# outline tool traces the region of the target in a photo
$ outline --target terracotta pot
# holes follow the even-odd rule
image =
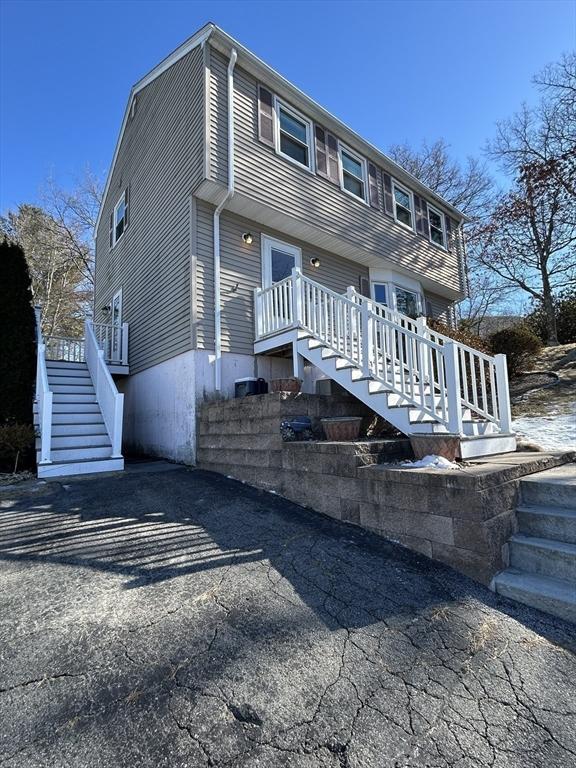
[[[289,392],[295,394],[300,392],[302,384],[302,380],[295,377],[289,377],[287,378],[273,379],[270,381],[270,385],[272,392]]]
[[[320,419],[328,441],[353,441],[358,439],[362,422],[362,417],[338,417],[334,418],[328,418]]]
[[[458,457],[460,450],[460,436],[452,434],[440,434],[414,435],[410,436],[411,444],[416,460],[422,459],[426,456],[431,455],[441,456],[452,462]]]

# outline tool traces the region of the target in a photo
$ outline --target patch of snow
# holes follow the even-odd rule
[[[428,455],[417,461],[409,461],[403,462],[401,466],[413,469],[417,468],[446,469],[458,469],[459,465],[448,460],[442,456],[434,455]]]
[[[512,421],[512,430],[516,432],[518,436],[524,437],[540,446],[546,450],[561,450],[576,449],[576,403],[574,410],[570,413],[561,413],[556,409],[552,409],[544,416],[522,416]]]

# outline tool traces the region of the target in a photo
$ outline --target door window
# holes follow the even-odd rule
[[[301,267],[301,250],[297,247],[271,238],[263,237],[263,286],[267,287],[290,276],[294,267]]]
[[[374,301],[386,305],[388,304],[387,297],[387,285],[383,283],[372,283],[372,292]]]

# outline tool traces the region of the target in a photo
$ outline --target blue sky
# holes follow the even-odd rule
[[[205,22],[214,21],[349,125],[385,151],[392,143],[406,141],[417,146],[423,139],[446,138],[457,158],[479,153],[498,119],[508,116],[524,101],[536,98],[530,81],[533,74],[573,46],[576,38],[576,4],[564,0],[489,2],[343,2],[190,2],[123,0],[73,1],[1,0],[0,55],[0,213],[25,201],[36,201],[42,183],[50,173],[65,185],[87,165],[100,174],[108,169],[130,86]]]

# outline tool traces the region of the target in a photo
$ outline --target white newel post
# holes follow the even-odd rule
[[[346,290],[346,296],[348,300],[353,301],[355,300],[355,296],[356,292],[355,288],[352,286],[348,286]]]
[[[43,402],[41,422],[41,455],[40,464],[51,464],[51,436],[52,420],[53,392],[46,392],[43,396]]]
[[[449,421],[448,426],[450,433],[462,435],[462,411],[460,389],[460,383],[458,349],[455,342],[451,341],[444,344],[443,349],[443,353],[445,364],[446,383],[448,404],[448,411]]]
[[[500,428],[502,432],[509,433],[511,430],[511,410],[509,392],[508,376],[506,358],[506,354],[497,354],[495,357],[495,366],[497,393],[497,398],[500,423]]]
[[[423,352],[425,352],[423,343],[418,345],[420,354],[419,358],[421,375],[427,380],[429,374],[428,365],[428,356]],[[417,335],[425,339],[429,339],[427,320],[425,316],[420,316],[415,321],[417,328]]]
[[[361,342],[362,350],[361,355],[363,376],[367,377],[370,376],[370,371],[371,327],[370,310],[368,302],[364,301],[360,304],[361,320]]]
[[[301,327],[303,321],[302,312],[302,291],[301,274],[298,268],[292,268],[292,293],[293,291],[292,300],[294,317],[293,318],[293,325],[296,327]]]
[[[261,289],[255,288],[254,291],[255,322],[255,329],[256,339],[259,339],[262,335],[261,303],[261,299],[259,291]]]

